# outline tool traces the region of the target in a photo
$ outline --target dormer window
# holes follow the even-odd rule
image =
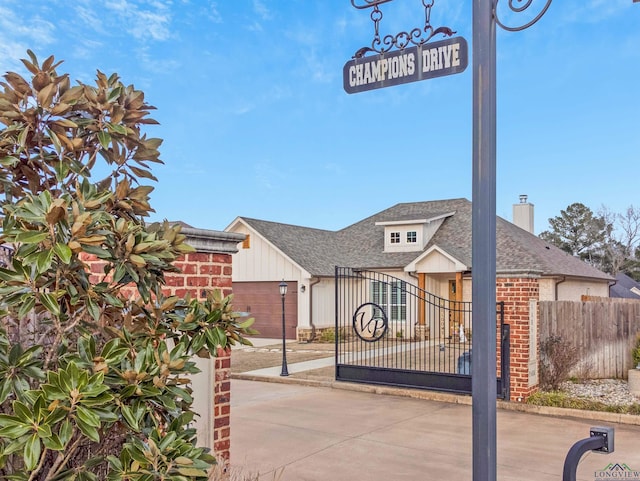
[[[438,214],[428,218],[413,218],[379,221],[374,224],[377,226],[384,226],[384,252],[418,252],[423,250],[446,218],[452,216],[454,212]]]

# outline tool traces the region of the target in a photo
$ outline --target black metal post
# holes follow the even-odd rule
[[[282,355],[283,353],[282,362],[282,367],[280,376],[289,376],[287,365],[286,352],[286,345],[285,306],[285,297],[287,290],[287,285],[283,280],[279,286],[281,296],[282,304]]]
[[[594,451],[606,454],[611,454],[614,450],[614,429],[606,427],[592,427],[590,433],[590,437],[580,440],[573,445],[566,456],[563,471],[563,481],[576,481],[577,471],[577,467],[582,456],[589,451]]]
[[[494,14],[495,0],[474,0],[473,5],[473,168],[472,191],[472,314],[474,345],[472,356],[472,393],[473,481],[496,481],[497,474],[496,441],[496,387],[497,383],[496,368],[496,152],[496,24]]]

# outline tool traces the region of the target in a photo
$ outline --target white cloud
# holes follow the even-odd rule
[[[131,35],[140,40],[146,40],[165,41],[171,37],[171,11],[170,13],[171,2],[152,1],[144,2],[136,2],[125,0],[107,0],[104,6],[113,13],[117,15],[118,21]]]
[[[37,15],[28,17],[20,8],[13,9],[6,7],[0,7],[0,73],[10,70],[19,70],[24,69],[19,58],[27,58],[26,49],[32,49],[37,54],[39,50],[55,42],[55,25]]]
[[[265,4],[260,0],[253,0],[253,6],[254,12],[263,20],[269,20],[273,18],[273,16],[271,12]]]
[[[263,31],[263,29],[262,25],[258,22],[253,22],[247,26],[247,29],[250,31],[255,32],[259,32]]]
[[[217,2],[212,1],[211,3],[210,1],[208,6],[207,13],[207,17],[214,23],[222,23],[223,21],[222,16],[219,11],[218,8]]]
[[[246,114],[250,112],[255,108],[253,104],[245,103],[233,108],[231,112],[232,114],[237,115],[242,115]]]

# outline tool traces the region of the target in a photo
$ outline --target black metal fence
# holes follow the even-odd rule
[[[473,331],[470,302],[447,299],[425,291],[408,280],[394,277],[384,273],[336,266],[336,380],[405,386],[463,393],[471,393],[471,360],[473,340]],[[508,373],[509,349],[508,325],[504,325],[502,304],[497,305],[498,352],[502,353],[498,370],[498,396],[508,398],[508,379],[501,379],[501,373]]]

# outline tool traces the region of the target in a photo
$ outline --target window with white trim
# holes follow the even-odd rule
[[[371,287],[372,301],[382,307],[387,314],[389,321],[406,321],[406,282],[402,281],[383,282],[379,281],[372,281]]]
[[[400,242],[400,232],[391,232],[390,237],[390,243],[393,244],[399,244]]]
[[[407,232],[407,238],[406,236],[407,243],[417,243],[417,232],[415,231],[411,231]]]

